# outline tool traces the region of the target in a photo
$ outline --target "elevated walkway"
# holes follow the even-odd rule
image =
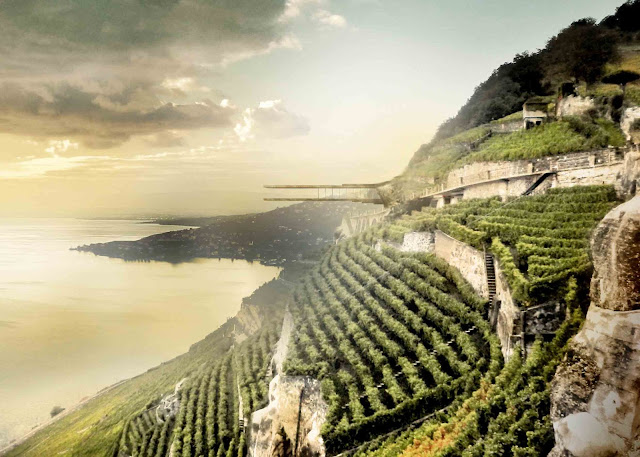
[[[311,185],[304,184],[290,185],[264,185],[264,188],[273,189],[296,190],[306,192],[305,196],[283,197],[268,197],[263,199],[266,201],[348,201],[364,203],[385,204],[385,203],[379,191],[380,187],[389,183],[387,182],[369,184]],[[316,191],[316,195],[313,195],[314,191]]]

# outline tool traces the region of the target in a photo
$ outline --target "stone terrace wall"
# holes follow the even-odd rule
[[[405,234],[400,250],[404,252],[431,252],[434,250],[435,236],[433,232],[412,232]]]
[[[609,165],[585,169],[558,172],[551,180],[552,187],[572,187],[578,185],[590,185],[613,184],[618,187],[619,182],[618,178],[623,171],[624,167],[623,162]]]
[[[488,299],[489,295],[484,253],[452,237],[439,230],[433,232],[410,232],[405,235],[402,243],[387,241],[378,241],[375,247],[379,252],[383,243],[403,252],[429,252],[436,255],[458,270],[480,296]],[[502,271],[499,261],[494,258],[494,265],[496,276],[496,294],[494,298],[495,320],[496,332],[500,340],[503,355],[507,361],[511,356],[519,340],[517,338],[522,330],[521,318],[523,312],[513,298],[505,276]],[[535,322],[535,318],[529,325]],[[549,319],[541,319],[545,322]]]
[[[522,175],[545,171],[560,171],[575,168],[586,168],[605,165],[613,160],[622,161],[624,155],[620,152],[612,149],[601,149],[592,151],[545,157],[537,159],[512,161],[480,162],[469,164],[450,172],[447,178],[446,188],[453,188],[458,186],[471,185],[475,182],[480,182],[505,177]]]
[[[464,189],[463,199],[484,198],[494,196],[498,196],[503,199],[506,197],[522,195],[537,178],[537,176],[527,176],[509,180],[502,180],[489,182],[476,185],[472,185]]]
[[[406,233],[402,243],[391,241],[378,241],[375,246],[376,251],[381,251],[382,243],[402,252],[434,252],[435,235],[434,232],[427,231],[425,232],[414,232]]]
[[[493,134],[507,133],[511,133],[520,130],[524,128],[524,123],[523,119],[518,119],[516,120],[502,123],[490,124],[488,126]]]
[[[481,296],[488,299],[488,293],[487,278],[484,260],[484,254],[476,249],[447,235],[441,231],[436,230],[435,235],[434,253],[441,258],[460,271],[463,276]]]

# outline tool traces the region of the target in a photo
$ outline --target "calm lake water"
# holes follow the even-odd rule
[[[106,386],[135,375],[188,350],[189,346],[211,332],[239,310],[242,298],[249,295],[259,286],[277,276],[279,269],[241,261],[206,259],[175,265],[159,262],[142,263],[122,261],[68,250],[80,244],[118,240],[134,240],[148,235],[184,228],[119,220],[29,219],[0,219],[0,447],[49,417],[49,412],[54,405],[68,407]]]

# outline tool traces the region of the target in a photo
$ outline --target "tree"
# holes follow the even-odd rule
[[[624,32],[635,32],[640,31],[640,21],[638,21],[638,17],[640,17],[640,0],[630,0],[620,6],[613,15],[608,16],[602,20],[601,25],[608,28],[614,29],[618,29]]]
[[[523,53],[516,55],[512,62],[505,63],[496,69],[488,79],[479,85],[465,105],[461,108],[456,116],[444,122],[437,131],[436,138],[440,139],[452,136],[460,132],[505,116],[521,109],[525,100],[531,96],[546,93],[547,89],[542,82],[544,75],[540,53],[529,54]]]
[[[55,406],[54,406],[50,412],[50,415],[52,418],[56,416],[65,410],[66,409],[62,407],[57,405]]]
[[[555,81],[571,78],[591,84],[595,82],[602,76],[605,64],[617,59],[617,35],[604,27],[599,27],[592,18],[586,18],[575,22],[550,39],[544,51],[544,64],[548,79]]]

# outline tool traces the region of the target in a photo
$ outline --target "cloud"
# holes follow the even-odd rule
[[[244,141],[255,138],[285,138],[304,135],[308,134],[310,128],[308,122],[304,117],[289,111],[285,108],[280,100],[270,100],[260,102],[257,108],[247,108],[243,113],[243,118],[242,122],[237,123],[234,130],[240,141]]]
[[[224,107],[209,100],[187,104],[163,103],[153,94],[153,88],[141,84],[125,86],[122,91],[104,91],[101,87],[83,88],[63,83],[47,87],[26,88],[16,84],[0,84],[0,132],[25,135],[37,138],[70,138],[82,142],[85,146],[96,149],[114,147],[126,141],[133,135],[147,135],[174,130],[184,130],[208,127],[213,128],[233,125],[232,120],[237,110],[228,106]]]
[[[145,138],[145,142],[150,146],[154,148],[172,148],[186,146],[187,142],[185,136],[181,132],[170,130],[151,135],[147,138]]]
[[[323,0],[287,0],[284,11],[280,19],[282,21],[286,21],[292,19],[301,15],[303,9],[309,5],[319,5],[323,3]]]
[[[135,135],[158,135],[169,130],[183,130],[232,126],[235,109],[221,105],[208,98],[222,99],[202,82],[230,63],[280,49],[300,49],[300,43],[286,29],[281,19],[287,7],[285,0],[218,1],[174,0],[3,0],[0,14],[0,132],[24,135],[38,139],[69,140],[93,148],[115,147]]]
[[[320,7],[328,2],[325,0],[287,0],[285,9],[280,19],[281,22],[286,22],[303,15],[303,11],[317,24],[322,28],[326,29],[331,28],[343,28],[347,26],[347,20],[342,16],[331,12]]]
[[[315,12],[313,17],[315,21],[323,27],[328,28],[344,28],[347,24],[346,20],[342,15],[334,14],[326,10],[320,9]]]
[[[59,153],[63,153],[71,149],[78,149],[78,143],[73,142],[68,139],[64,139],[62,140],[53,140],[49,141],[49,146],[44,151],[48,153],[55,157],[57,157]]]

